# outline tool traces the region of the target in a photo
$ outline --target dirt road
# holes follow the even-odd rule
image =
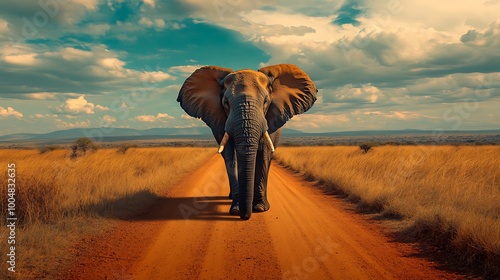
[[[243,221],[227,213],[231,202],[227,199],[228,188],[224,165],[220,156],[214,156],[202,167],[166,193],[166,197],[146,213],[130,220],[120,221],[116,230],[105,236],[84,239],[78,246],[81,254],[63,278],[72,279],[429,279],[458,278],[456,275],[434,269],[434,263],[411,256],[414,252],[408,246],[392,242],[378,228],[359,215],[343,210],[344,202],[324,194],[310,183],[302,180],[291,172],[273,163],[269,179],[269,191],[270,211],[263,213],[254,213],[249,221]]]

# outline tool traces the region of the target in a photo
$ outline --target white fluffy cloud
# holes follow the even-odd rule
[[[287,1],[283,0],[217,1],[192,0],[167,2],[152,0],[126,1],[72,0],[63,2],[55,0],[31,1],[5,0],[0,11],[0,76],[4,82],[0,86],[1,97],[16,99],[10,105],[30,116],[29,120],[51,119],[50,109],[64,119],[57,122],[59,127],[82,127],[101,122],[115,123],[117,119],[108,112],[112,109],[121,120],[130,120],[137,126],[162,124],[166,126],[190,126],[197,122],[181,112],[175,98],[182,81],[204,63],[215,63],[210,55],[198,53],[177,60],[176,53],[189,52],[190,48],[176,49],[175,30],[199,24],[218,25],[222,33],[240,34],[245,44],[253,44],[271,58],[254,62],[263,65],[283,63],[295,63],[308,73],[319,88],[318,101],[307,114],[294,117],[287,125],[292,128],[321,131],[363,129],[433,127],[444,120],[443,114],[472,99],[482,108],[463,121],[471,128],[477,128],[482,121],[493,127],[499,102],[500,74],[498,67],[500,40],[499,0],[473,2],[465,0],[435,2],[430,0],[368,1]],[[39,3],[57,3],[46,24],[36,29],[23,23],[24,17],[33,24],[33,15],[42,9]],[[340,8],[348,4],[356,4],[360,12],[351,22],[339,26]],[[172,38],[140,42],[141,49],[137,51],[137,39],[145,32],[149,34],[172,34]],[[34,101],[50,111],[35,113],[19,106]],[[105,45],[101,38],[117,39],[131,45],[115,44]],[[1,114],[16,117],[15,112],[6,107]],[[177,118],[165,113],[153,114],[136,112],[157,112],[165,110]],[[116,13],[120,8],[129,9],[129,13]],[[165,102],[166,108],[160,109],[159,102]]]
[[[322,98],[323,102],[347,103],[351,102],[368,103],[376,103],[383,94],[378,88],[369,84],[362,85],[361,87],[354,87],[351,83],[344,86],[328,93],[324,93]]]
[[[37,113],[32,116],[32,117],[40,119],[57,118],[57,115],[55,114],[43,114]]]
[[[157,82],[155,83],[161,82],[167,80],[173,80],[176,78],[169,74],[161,71],[152,71],[148,72],[145,72],[140,75],[140,79],[143,81],[148,82]]]
[[[86,9],[91,10],[95,10],[99,2],[99,0],[72,0],[68,2],[70,2],[84,6]]]
[[[75,99],[68,99],[60,108],[62,112],[74,114],[82,113],[89,114],[94,114],[94,110],[95,106],[93,103],[89,103],[85,98],[83,95]]]
[[[36,54],[34,53],[30,53],[28,54],[12,55],[8,55],[4,56],[4,60],[9,63],[14,64],[27,65],[29,66],[35,64],[35,58]]]
[[[101,117],[101,121],[106,124],[110,124],[116,122],[117,120],[116,118],[109,115],[103,115],[105,116]]]
[[[143,16],[139,19],[138,23],[143,26],[150,28],[152,27],[156,30],[168,29],[177,30],[181,29],[185,27],[185,24],[176,22],[164,22],[166,21],[160,18],[154,19],[150,18],[150,14],[149,16]]]
[[[79,114],[94,114],[96,110],[106,111],[110,108],[100,105],[96,105],[86,100],[84,95],[82,95],[77,98],[70,98],[65,101],[65,103],[53,109],[54,111],[58,113],[74,115]]]
[[[15,109],[11,107],[3,108],[5,107],[0,107],[0,118],[13,117],[17,118],[19,119],[23,117],[23,114],[15,110]]]
[[[158,113],[156,116],[152,115],[140,115],[133,118],[134,119],[140,122],[167,122],[165,121],[176,119],[173,117],[166,113]]]
[[[86,128],[90,127],[91,121],[89,120],[80,121],[72,122],[68,122],[60,119],[56,119],[56,127],[60,129],[80,128]]]
[[[169,68],[168,72],[170,72],[181,77],[186,78],[190,75],[196,70],[202,67],[202,65],[180,65],[178,66],[174,66]]]
[[[188,115],[183,113],[182,115],[181,113],[181,118],[184,119],[191,120],[196,119]]]
[[[5,20],[1,18],[0,19],[0,34],[5,33],[9,30],[8,26],[8,22]]]
[[[31,78],[22,80],[23,86],[19,88],[19,84],[9,83],[0,86],[0,91],[4,94],[8,93],[10,98],[42,100],[41,98],[53,99],[53,95],[84,94],[103,94],[112,93],[125,88],[132,91],[154,90],[160,83],[171,80],[175,80],[175,76],[159,70],[136,70],[128,68],[125,61],[116,53],[109,50],[103,45],[96,45],[87,50],[70,47],[59,48],[52,51],[42,49],[37,51],[26,45],[18,46],[6,46],[2,48],[3,52],[0,56],[0,76],[10,76],[13,72],[5,72],[12,64],[16,65],[16,75]],[[41,88],[52,90],[39,95]],[[79,86],[83,78],[86,86]]]
[[[329,115],[325,114],[304,114],[302,115],[298,115],[293,117],[286,126],[288,128],[296,129],[304,131],[311,131],[311,129],[315,130],[319,129],[324,130],[331,126],[332,124],[345,123],[349,122],[350,118],[345,114],[333,114]]]
[[[143,0],[143,3],[152,7],[153,9],[155,6],[155,0]]]
[[[15,46],[6,45],[0,48],[2,52],[0,56],[2,60],[9,64],[19,65],[24,66],[33,66],[38,62],[36,58],[37,54],[33,48],[25,44],[19,44]]]

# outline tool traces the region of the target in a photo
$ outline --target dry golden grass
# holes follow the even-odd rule
[[[19,228],[17,229],[18,259],[15,276],[21,279],[50,272],[58,262],[71,257],[67,254],[61,255],[79,236],[99,231],[107,227],[97,226],[113,224],[108,218],[123,218],[150,205],[168,188],[189,172],[199,166],[215,152],[211,149],[203,148],[130,148],[124,153],[117,149],[102,149],[71,160],[69,150],[57,150],[44,153],[34,150],[0,150],[2,162],[0,177],[2,182],[7,182],[7,163],[16,163],[16,212]],[[0,192],[0,208],[6,209],[7,191]],[[6,262],[2,260],[0,278],[4,278],[7,269]],[[7,240],[0,242],[0,252],[6,252]],[[1,236],[6,236],[5,219],[2,220]]]
[[[339,146],[337,147],[311,147],[279,148],[275,155],[278,161],[307,176],[311,176],[340,190],[364,204],[390,214],[401,215],[413,221],[412,231],[441,244],[449,245],[471,261],[481,261],[487,265],[498,265],[500,253],[500,146],[382,146],[373,148],[367,153],[363,153],[358,146]],[[495,271],[499,267],[488,267]]]

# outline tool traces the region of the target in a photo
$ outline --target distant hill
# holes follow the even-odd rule
[[[101,128],[75,129],[61,130],[42,134],[26,133],[22,133],[0,136],[0,141],[8,142],[15,141],[32,141],[55,140],[71,140],[83,137],[93,138],[97,140],[104,140],[125,138],[128,139],[149,139],[157,137],[162,138],[168,137],[203,136],[211,135],[211,130],[207,127],[193,127],[191,128],[155,128],[143,130],[124,128]]]
[[[405,129],[403,130],[374,130],[352,131],[331,132],[319,133],[308,133],[305,135],[314,136],[370,136],[393,135],[432,135],[435,131],[431,130]],[[477,135],[482,134],[500,134],[500,130],[450,130],[446,131],[443,131],[443,133],[448,135],[455,134],[473,134]]]
[[[79,128],[75,129],[61,130],[42,134],[28,133],[20,133],[0,136],[0,142],[51,142],[55,143],[60,142],[66,142],[83,137],[87,137],[92,138],[97,141],[115,141],[130,140],[153,139],[178,138],[204,139],[213,137],[211,131],[208,127],[192,127],[188,128],[155,128],[143,130],[126,128],[93,128],[83,129]],[[411,129],[403,130],[379,130],[357,131],[330,132],[324,133],[307,133],[297,130],[284,128],[283,131],[283,136],[297,137],[312,136],[326,136],[330,137],[341,136],[357,136],[398,135],[430,135],[434,132],[431,130],[415,130]],[[500,130],[491,130],[471,131],[445,131],[446,134],[500,134]]]

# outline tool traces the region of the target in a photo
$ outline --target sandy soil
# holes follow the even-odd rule
[[[61,271],[60,278],[69,279],[455,279],[461,276],[436,269],[437,265],[429,261],[418,258],[410,245],[395,242],[381,232],[379,227],[361,215],[346,211],[345,202],[328,195],[277,164],[273,163],[269,179],[269,200],[272,208],[266,213],[254,213],[249,221],[244,221],[227,213],[231,202],[227,199],[228,187],[224,164],[220,156],[214,156],[207,163],[165,194],[165,198],[146,212],[130,219],[121,221],[113,231],[103,236],[85,238],[75,247],[78,257],[70,267]]]

